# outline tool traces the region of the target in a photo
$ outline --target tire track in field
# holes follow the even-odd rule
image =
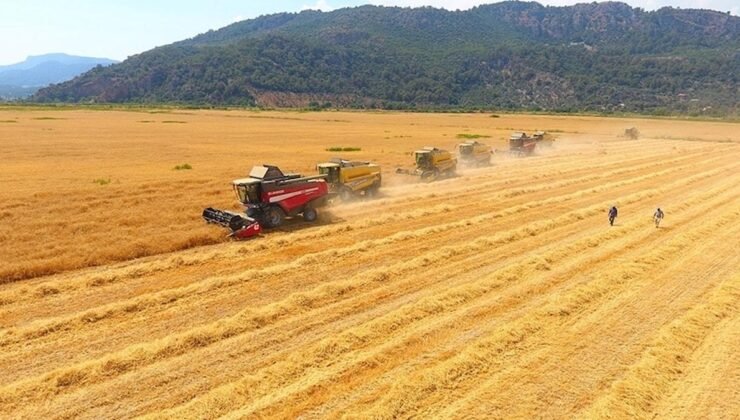
[[[32,293],[25,293],[21,296],[33,296],[34,298],[57,297],[64,295],[64,288],[59,287],[59,283],[64,283],[66,288],[69,288],[69,279],[63,279],[66,281],[57,282],[57,285],[49,284],[44,284],[38,287]],[[89,280],[86,284],[94,287],[98,287],[102,285],[131,278],[131,276],[121,275],[112,273],[105,276],[97,276],[93,279]],[[209,259],[202,258],[195,260],[185,261],[179,256],[174,263],[175,266],[202,264]],[[18,296],[6,293],[5,295],[0,294],[0,305],[12,302]],[[133,270],[133,276],[141,277],[142,273],[140,267]],[[163,270],[161,263],[154,271]],[[444,211],[448,211],[449,207],[442,206]],[[267,247],[261,246],[257,250],[264,249]],[[651,160],[648,158],[644,158],[639,160]],[[279,240],[283,246],[285,241]],[[346,234],[342,236],[350,236]],[[378,221],[373,221],[377,224]]]
[[[708,176],[707,174],[703,174],[703,175],[693,177],[693,180],[689,178],[686,182],[689,184],[696,181],[697,179],[701,179],[704,177]],[[590,209],[591,212],[595,211],[595,213],[600,213],[603,206],[604,205],[599,205],[594,209]],[[640,197],[647,196],[651,195],[649,194],[645,194],[641,193],[635,195],[636,199]],[[576,217],[570,217],[574,220],[580,220],[581,215],[576,215]],[[559,223],[559,220],[554,221]],[[709,172],[713,172],[715,171],[711,171]],[[460,247],[463,248],[465,247]]]
[[[36,297],[53,296],[71,287],[69,278],[65,278],[56,284],[45,284],[39,287],[35,291],[24,293],[25,296],[36,295]],[[387,216],[383,218],[377,218],[365,221],[361,225],[354,224],[340,227],[338,231],[346,232],[355,230],[359,228],[382,225],[395,219]],[[106,273],[106,277],[97,277],[86,282],[86,285],[96,287],[101,285],[110,283],[116,280],[130,279],[131,276],[124,276],[114,272],[112,273]],[[407,212],[408,216],[404,219],[409,220],[415,219],[418,213],[426,214],[436,210],[442,212],[447,211],[450,207],[450,203],[444,203],[429,209],[412,212]],[[513,182],[516,185],[528,185],[531,189],[531,183],[533,179],[539,179],[546,176],[535,175],[522,180],[520,176],[512,179],[504,180],[502,186]],[[273,250],[276,248],[285,246],[287,241],[279,239],[274,247],[268,247],[263,244],[252,249],[250,253],[263,250]],[[629,172],[631,168],[624,168],[626,162],[608,164],[608,167],[621,167],[622,170],[608,173],[602,176],[609,176]],[[6,293],[0,295],[0,305],[13,302],[13,296]],[[473,184],[471,195],[477,195],[481,191],[483,186]],[[313,239],[319,237],[314,233],[303,237],[297,235],[296,239]],[[594,170],[594,166],[584,169],[578,168],[574,173],[581,173]],[[676,163],[684,160],[684,156],[666,162],[662,162],[663,164]],[[209,260],[208,259],[200,258],[194,261],[189,261],[193,264],[201,264]],[[655,159],[643,157],[634,161],[652,161],[655,165]],[[141,276],[141,268],[134,268],[133,276]],[[423,199],[428,199],[438,195],[433,192],[423,196]],[[180,257],[174,266],[179,267],[185,263]],[[560,172],[554,174],[552,170],[548,170],[548,176],[564,174]],[[420,186],[415,186],[415,188],[420,188],[429,187],[428,183]],[[461,193],[459,187],[456,191],[459,198]],[[366,208],[368,203],[364,203],[360,209]],[[643,166],[632,168],[632,170],[637,170]],[[706,151],[700,156],[709,155]],[[589,179],[597,179],[597,177],[592,177]],[[380,202],[385,206],[386,202]],[[356,214],[350,214],[353,216],[359,216]],[[501,176],[497,172],[496,176]],[[163,269],[159,266],[158,270]],[[475,179],[479,180],[480,176]],[[429,203],[426,203],[428,208]]]
[[[466,297],[466,293],[459,289],[466,290],[466,285],[461,287],[452,289],[445,294],[447,298],[424,299],[410,308],[408,307],[403,308],[402,313],[411,320],[415,320],[424,319],[428,316],[441,313],[466,303],[470,303],[470,296]],[[339,344],[335,347],[326,343],[320,344],[315,347],[318,352],[315,356],[324,361],[328,353],[332,358],[336,358],[340,354],[350,350],[345,346],[351,346],[352,341],[364,344],[370,339],[367,335],[372,333],[372,331],[384,332],[388,331],[388,327],[384,328],[380,324],[377,329],[365,325],[364,331],[369,331],[362,335],[358,336],[359,332],[354,333],[350,331],[344,333],[338,338],[324,340],[329,342],[336,341],[343,344]],[[239,385],[235,391],[243,396],[254,393],[269,387],[260,383],[251,383],[258,380],[250,378],[249,385],[243,383]],[[514,274],[519,270],[525,269],[528,264],[523,264],[513,268],[502,270],[504,273],[499,273],[498,280],[505,280],[513,274],[515,278],[519,278],[521,273],[518,275]],[[322,366],[321,362],[311,362],[304,350],[299,360],[293,361],[300,366]],[[392,322],[392,325],[403,325],[406,327],[400,331],[403,331],[409,326],[408,321],[403,321],[394,317],[395,314],[389,314],[390,319],[385,322]],[[223,403],[234,400],[230,397],[223,395],[217,396],[213,395],[216,402]],[[203,405],[203,401],[188,405],[194,409],[201,407],[209,409],[215,408],[207,403]],[[482,285],[476,284],[474,285],[467,285],[468,291],[477,290],[481,293],[487,293],[479,288],[487,289]],[[349,358],[353,364],[358,364],[363,363],[361,358]],[[379,324],[386,320],[382,318],[371,323],[372,324]],[[422,307],[426,306],[427,310],[422,310],[421,313],[417,312],[420,306]],[[276,380],[271,372],[263,374],[268,375],[271,379]],[[187,412],[187,415],[191,415],[198,416],[197,411],[193,412]],[[587,240],[583,245],[587,250],[590,246]],[[287,369],[293,375],[297,374],[289,366]],[[387,343],[388,337],[383,334],[383,342]],[[255,400],[255,395],[249,395],[248,400]],[[537,261],[529,261],[529,264],[536,263]],[[235,388],[232,386],[221,389]],[[440,309],[440,305],[446,309]],[[265,375],[261,379],[266,379]],[[574,254],[571,250],[570,255]],[[446,303],[448,303],[454,306],[450,306]],[[306,384],[299,384],[302,386]],[[228,396],[228,389],[226,393]]]
[[[143,371],[153,371],[161,364],[173,362],[179,358],[184,359],[203,353],[202,349],[206,349],[212,345],[201,346],[195,346],[186,353],[184,353],[180,356],[165,357],[161,361],[151,365],[146,366],[141,369],[126,370],[122,373],[113,373],[111,378],[118,384],[125,383],[127,377],[135,378]],[[101,390],[100,383],[95,382],[89,383],[85,382],[80,384],[73,383],[66,389],[54,397],[54,406],[62,402],[71,401],[75,398],[82,398],[87,393],[94,388],[98,392]],[[567,237],[567,229],[570,229],[572,225],[576,225],[578,223],[574,221],[574,222],[564,227],[560,227],[552,229],[545,229],[541,231],[538,231],[539,225],[528,225],[530,230],[526,232],[521,230],[521,235],[534,233],[533,237],[539,240],[544,240],[547,238],[558,240]],[[461,237],[467,232],[473,234],[475,239],[485,238],[487,233],[476,229],[481,227],[486,224],[486,220],[479,220],[479,223],[459,229],[450,229],[450,231],[442,232],[438,232],[444,234],[445,238],[454,238]],[[394,299],[397,303],[387,303],[391,305],[393,304],[407,306],[413,299],[413,295],[410,293],[417,293],[412,291],[408,294],[406,290],[415,290],[413,289],[407,289],[397,293],[391,289],[391,284],[388,284],[388,291],[384,293],[375,289],[368,289],[367,294],[374,293],[376,294],[374,296],[392,295],[395,293],[396,298]],[[328,321],[333,322],[335,328],[342,329],[347,325],[354,326],[354,321],[349,321],[346,312],[333,319],[328,319]],[[434,293],[439,293],[442,289],[442,285],[438,278],[433,282],[425,284],[421,284],[418,289],[420,294],[422,290]],[[262,335],[267,328],[272,328],[277,332],[281,321],[293,323],[290,325],[296,325],[300,323],[300,317],[286,317],[283,321],[279,320],[271,324],[267,327],[258,329]],[[601,191],[576,189],[573,193],[568,193],[569,199],[574,200],[581,198],[585,194],[597,194],[606,191],[602,189]],[[323,305],[322,303],[318,303],[318,308],[315,309],[324,311],[323,314],[329,313],[327,306],[337,305],[349,310],[349,306],[342,306],[348,299],[343,300],[336,298],[327,305]],[[248,337],[253,333],[245,333],[221,340],[217,345],[223,345],[232,340],[241,340],[242,343],[248,343]],[[475,259],[472,255],[468,255],[461,253],[452,258],[459,258],[459,262],[455,263],[455,266],[462,268],[465,262]],[[665,162],[663,166],[651,165],[650,166],[646,165],[644,170],[648,171],[652,170],[665,176],[671,174],[680,175],[679,171],[671,172],[662,172],[654,168],[660,168],[665,167]],[[176,310],[180,302],[173,302],[172,311],[162,312],[162,314],[170,314],[172,316],[183,316],[178,314],[178,312],[181,314],[185,312],[184,307]],[[701,185],[710,185],[714,182],[712,178],[707,178],[701,181],[701,184],[686,184],[688,187],[682,189],[689,192],[692,188],[697,188]],[[226,288],[222,289],[215,289],[212,298],[214,301],[223,299],[218,295],[223,295],[231,292]],[[442,190],[451,192],[455,190],[454,188],[455,182],[463,181],[459,179],[457,180],[449,181],[449,185],[445,186]],[[314,334],[307,334],[305,339],[312,341],[319,338],[320,335],[317,336],[315,331],[311,331],[308,327],[306,331]],[[260,359],[264,358],[266,359],[270,352],[270,347],[265,347],[263,352],[259,354]],[[537,245],[537,249],[541,248],[537,242],[530,245],[530,241],[523,242],[524,236],[514,239],[527,244],[527,246]],[[426,251],[432,248],[433,244],[426,247],[420,252],[426,252],[428,258],[436,254]],[[379,246],[383,248],[386,256],[391,256],[392,249],[390,253],[387,249],[391,245]],[[595,215],[585,216],[583,220],[593,221],[597,216],[596,212]],[[431,223],[438,224],[436,220],[437,216],[428,217],[430,216],[425,216]],[[379,371],[385,367],[385,365],[378,365],[372,368],[368,367],[366,369],[375,369]],[[264,340],[264,344],[267,346],[276,346],[277,343]],[[511,198],[513,202],[511,205],[515,207],[517,206],[515,198],[519,196],[515,194]],[[309,313],[315,315],[315,310],[305,311],[303,316],[308,317]],[[494,251],[487,251],[482,255],[490,256],[496,255]],[[378,257],[368,257],[365,261],[369,262],[378,260]],[[281,232],[278,232],[279,235],[289,236],[294,233],[289,232],[285,233]],[[95,325],[96,328],[107,328],[103,323]],[[659,195],[655,195],[651,197],[649,195],[646,200],[657,199]],[[570,190],[569,186],[565,186],[561,185],[561,195],[564,189]],[[478,274],[488,269],[479,268],[475,269]],[[140,327],[135,323],[130,323],[127,325],[136,328]],[[329,271],[324,271],[322,276],[328,276],[332,273]],[[634,191],[631,187],[629,188],[624,188],[620,191]],[[511,208],[509,205],[503,207],[503,211],[506,211]],[[240,370],[240,365],[234,363],[232,366]],[[121,318],[127,323],[132,319],[129,318]],[[505,247],[510,244],[514,244],[514,242],[510,242],[501,245]],[[314,267],[316,264],[306,264],[306,267]],[[649,185],[649,183],[643,180],[638,182],[645,182],[641,185]],[[196,394],[205,392],[202,387]],[[356,231],[357,236],[361,236],[362,231]],[[720,163],[724,160],[718,158],[715,162]],[[80,402],[85,405],[84,398],[77,401]],[[320,321],[315,321],[313,324],[319,326]],[[704,165],[711,163],[709,160],[703,162]],[[382,229],[377,229],[378,234],[382,234]],[[63,412],[70,413],[70,411],[57,411],[58,414]],[[615,192],[619,196],[619,191],[608,191],[611,193]],[[552,200],[547,202],[549,204],[556,204]],[[435,290],[429,290],[430,283]],[[425,270],[426,273],[432,273],[432,270]],[[352,298],[355,298],[356,294],[351,293]],[[674,192],[679,195],[681,190],[680,190]],[[291,336],[290,335],[283,336],[287,339]],[[74,380],[77,379],[73,377],[66,378]],[[291,341],[289,345],[294,345],[296,344]],[[580,202],[587,202],[589,201],[584,199]],[[250,359],[246,358],[242,362],[248,361]],[[511,245],[512,251],[515,249],[513,245]],[[581,194],[581,197],[572,194]],[[539,201],[545,202],[548,198]],[[402,242],[395,243],[400,246]],[[398,283],[394,283],[393,286],[399,285]],[[727,169],[731,167],[731,165],[727,165]],[[545,190],[541,191],[545,196]],[[442,220],[441,213],[438,216]],[[468,223],[472,217],[468,217]],[[386,227],[392,227],[391,223]],[[256,363],[264,363],[262,360]],[[173,380],[177,380],[177,378],[173,376]],[[584,185],[587,182],[592,182],[590,181],[584,181]],[[547,204],[542,204],[537,207],[543,206]],[[358,307],[362,310],[362,306],[355,306]],[[521,194],[527,196],[526,192]],[[453,269],[452,274],[454,275],[455,271]],[[180,378],[181,385],[183,378]],[[215,386],[219,384],[215,383],[212,385]],[[224,257],[225,261],[229,257]],[[394,278],[392,282],[397,282]],[[367,308],[364,308],[365,312],[367,312]],[[292,351],[296,351],[294,346]],[[349,211],[353,209],[351,208],[346,210]],[[122,406],[127,403],[121,403]],[[496,188],[494,187],[485,187],[488,188]],[[394,308],[398,309],[399,305]],[[670,217],[674,217],[672,213]],[[371,227],[365,229],[370,230]],[[384,283],[388,283],[387,279]],[[363,323],[367,321],[359,321]],[[86,413],[90,413],[90,411],[86,411]],[[498,264],[495,265],[498,269]],[[423,294],[418,295],[423,297]],[[174,274],[176,271],[172,270]],[[237,255],[235,252],[233,255]],[[470,280],[464,280],[469,282]],[[369,317],[365,319],[371,319]],[[640,172],[636,170],[635,172]],[[269,255],[267,252],[265,254]],[[67,349],[65,345],[65,350]]]
[[[521,407],[557,417],[576,412],[601,390],[604,382],[608,383],[638,356],[645,340],[649,340],[656,328],[666,321],[680,316],[687,304],[700,300],[706,289],[715,286],[711,283],[695,282],[696,287],[686,288],[686,282],[692,279],[677,278],[676,272],[681,268],[669,263],[668,267],[651,278],[647,278],[609,301],[592,313],[582,314],[579,320],[568,325],[559,336],[534,346],[537,350],[519,360],[511,361],[504,369],[480,384],[469,383],[474,389],[463,387],[455,390],[456,401],[448,406],[442,400],[434,406],[445,409],[439,413],[449,417],[461,412],[482,414],[488,412],[505,417],[522,415]],[[739,233],[740,229],[732,227],[710,242],[688,249],[688,255],[684,253],[685,261],[694,261]],[[725,255],[711,264],[712,270],[733,266],[732,256]],[[499,406],[502,401],[510,402],[508,406]],[[552,384],[554,388],[545,388],[543,384]]]
[[[503,201],[504,198],[510,197],[514,197],[525,192],[521,190],[516,190],[494,195],[490,200],[495,201]],[[610,186],[614,186],[627,185],[624,181],[619,183],[615,183],[607,184]],[[562,185],[565,186],[574,184],[578,183],[575,181],[570,182],[563,182]],[[417,212],[412,212],[413,216],[426,215],[426,212],[419,213]],[[671,171],[686,168],[684,167],[674,167]],[[532,189],[525,191],[527,192],[540,191],[540,189]],[[47,285],[44,287],[50,288],[57,289],[52,285]],[[374,222],[369,224],[371,226],[379,223]],[[43,294],[43,288],[40,292],[36,294]],[[535,207],[533,206],[527,206],[530,207]],[[556,202],[559,200],[554,200]],[[643,178],[637,179],[639,180]],[[552,200],[550,202],[554,201]]]
[[[144,383],[148,383],[147,387],[157,387],[156,381],[160,380],[162,374],[160,372],[164,371],[171,372],[180,371],[187,368],[183,366],[175,367],[163,367],[157,366],[154,373],[150,376],[152,379],[142,383],[142,379],[137,379],[136,382],[140,384]],[[266,358],[265,363],[274,363],[269,360],[274,357],[273,351],[266,354],[254,351],[255,350],[248,347],[253,344],[253,339],[246,340],[242,340],[243,343],[232,342],[227,348],[237,348],[241,349],[244,348],[243,353],[252,352],[262,355],[260,358]],[[224,363],[229,362],[233,363],[233,359],[236,355],[231,354],[229,355],[224,355]],[[308,315],[305,316],[310,319],[323,318],[323,314],[314,314]],[[217,361],[214,361],[211,367],[205,368],[207,371],[212,372],[216,367]],[[239,366],[243,369],[248,369],[252,370],[256,368],[240,363]],[[269,340],[270,346],[275,346],[284,347],[273,340]],[[281,326],[276,332],[278,334],[285,329]],[[331,308],[327,308],[327,313],[335,313]],[[264,334],[269,335],[273,333],[264,330]],[[293,336],[292,332],[288,332],[286,336]],[[203,355],[197,358],[203,360]],[[95,401],[101,401],[97,397]],[[340,314],[340,316],[344,316],[347,314]],[[279,361],[279,354],[277,358]]]
[[[611,386],[609,391],[596,402],[583,414],[588,417],[597,418],[620,416],[629,417],[646,417],[654,414],[656,406],[682,376],[691,361],[691,355],[702,345],[704,341],[725,319],[737,317],[740,312],[740,276],[736,274],[721,282],[706,301],[691,309],[685,314],[660,330],[656,339],[642,354],[640,360],[632,365],[625,376]]]
[[[360,388],[360,389],[369,387],[368,383],[372,379],[364,378],[360,375],[359,377],[355,372],[352,377],[348,384],[341,380],[340,382],[348,387],[347,392],[353,392]],[[388,381],[392,381],[392,378],[403,377],[410,375],[408,372],[395,372],[387,377]],[[408,360],[403,362],[404,363],[403,367],[405,368],[414,363],[414,362]],[[334,412],[331,416],[333,416],[346,410],[346,406],[345,408],[341,408]],[[460,335],[466,335],[465,329],[460,329],[460,331],[453,332],[453,334],[456,333]],[[441,354],[448,353],[455,354],[453,350],[448,349],[440,352]],[[696,211],[693,211],[691,217],[695,217],[697,213]],[[593,264],[591,264],[589,270],[593,270]],[[481,315],[477,313],[476,318],[480,317]],[[489,315],[484,318],[489,319],[491,315]],[[459,329],[459,326],[454,327]],[[338,394],[342,394],[341,392],[337,393]],[[559,382],[553,382],[554,384]],[[355,385],[357,388],[353,388]],[[348,391],[353,389],[354,391]],[[322,410],[318,412],[323,412]],[[432,358],[433,360],[436,358]],[[351,410],[354,412],[355,410]]]
[[[55,340],[53,344],[56,345],[57,345],[57,341]],[[47,330],[42,330],[44,332]],[[424,236],[426,235],[422,235],[420,236]],[[574,221],[576,220],[575,218]]]
[[[505,360],[494,363],[503,354],[517,354],[525,351],[534,337],[541,335],[557,334],[558,326],[547,323],[553,319],[562,327],[568,319],[577,316],[588,305],[593,305],[625,289],[634,281],[653,271],[682,245],[687,246],[688,241],[696,240],[732,222],[736,215],[732,216],[706,222],[642,257],[635,259],[630,266],[601,276],[560,296],[551,297],[551,302],[538,310],[528,314],[516,321],[507,323],[474,343],[467,345],[464,351],[445,361],[435,368],[427,370],[426,374],[417,374],[400,382],[367,414],[373,417],[394,417],[408,415],[413,408],[419,406],[427,398],[441,390],[457,387],[462,381],[469,381],[486,372],[502,369]]]
[[[541,186],[535,188],[508,190],[504,191],[484,200],[485,202],[506,203],[505,199],[510,199],[522,194],[538,192],[549,189]],[[48,296],[59,297],[60,290],[65,288],[61,285],[65,280],[54,283],[47,283],[40,286],[35,291],[22,294],[21,296],[29,296],[36,299],[40,296]],[[552,189],[574,185],[590,180],[598,180],[602,176],[593,176],[574,180],[561,181],[560,185],[552,185]],[[428,221],[417,216],[426,216],[435,213],[426,211],[415,211],[400,217],[406,220],[415,218],[421,220],[415,225],[422,225]],[[394,221],[399,215],[392,215],[392,217],[387,217],[381,222],[374,220],[364,225],[374,227],[385,225],[388,221]],[[610,178],[618,174],[632,172],[638,168],[627,168],[620,171],[607,172],[604,177]],[[680,170],[688,168],[688,166],[673,166],[669,169],[661,172],[655,175],[665,175]],[[450,213],[456,210],[456,206],[444,205],[438,209],[445,213]],[[8,302],[13,300],[13,296],[7,293],[4,295],[0,295],[0,300]],[[98,285],[105,281],[97,278],[92,280],[88,280],[85,285],[93,284]],[[588,190],[590,192],[604,191],[605,187],[603,183],[600,188]],[[617,186],[626,185],[624,182],[616,183],[605,184],[610,187]],[[142,276],[141,269],[133,269],[134,276]],[[160,266],[154,266],[153,271],[157,273],[164,269]],[[178,267],[185,264],[181,258],[177,260]],[[475,209],[462,214],[463,217],[471,213],[475,214]],[[24,303],[23,307],[24,311],[29,311],[28,305]],[[117,274],[111,275],[117,280],[121,277]],[[633,178],[634,183],[644,178]],[[197,258],[196,262],[202,262],[204,258]],[[555,202],[559,202],[561,200],[550,200],[550,203]],[[675,163],[675,161],[667,162],[667,164]],[[20,302],[28,302],[27,298]],[[527,206],[524,208],[530,208],[536,206]],[[194,265],[190,261],[187,265]],[[406,230],[409,227],[407,222]],[[49,306],[43,303],[44,307]],[[7,315],[7,308],[4,313]],[[213,259],[212,255],[209,259]]]
[[[729,414],[740,412],[740,397],[738,393],[737,383],[740,377],[740,365],[736,362],[737,350],[740,346],[740,317],[736,308],[726,319],[719,322],[705,337],[701,345],[694,353],[684,372],[684,376],[672,386],[671,395],[658,402],[653,414],[657,418],[721,418]],[[740,280],[736,277],[733,281],[737,285]]]

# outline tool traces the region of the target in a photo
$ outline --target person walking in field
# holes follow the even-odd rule
[[[615,220],[618,214],[618,211],[615,205],[609,211],[608,213],[610,226],[613,226]]]
[[[658,207],[653,216],[654,218],[655,227],[658,228],[661,222],[664,217],[664,212],[659,208]]]

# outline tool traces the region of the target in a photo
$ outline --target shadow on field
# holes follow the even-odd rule
[[[269,235],[274,232],[280,232],[289,233],[296,232],[307,229],[325,226],[344,221],[344,219],[336,217],[325,211],[319,213],[317,220],[313,222],[304,221],[301,216],[290,218],[286,218],[281,226],[273,228],[263,228],[260,237]]]

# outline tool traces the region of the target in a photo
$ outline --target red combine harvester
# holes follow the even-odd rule
[[[534,154],[537,145],[537,141],[533,138],[526,135],[528,134],[521,132],[516,132],[511,135],[509,140],[510,154],[517,156],[530,156]]]
[[[209,223],[214,223],[231,229],[231,236],[240,239],[244,239],[259,234],[261,227],[270,228],[280,226],[286,218],[301,215],[304,220],[311,222],[317,219],[317,208],[325,206],[328,201],[329,186],[325,181],[326,175],[320,175],[304,177],[298,174],[284,174],[278,167],[270,165],[254,166],[248,178],[234,180],[232,183],[238,199],[246,208],[246,215],[210,208],[204,209],[203,218]]]

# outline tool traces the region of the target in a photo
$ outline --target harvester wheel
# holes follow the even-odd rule
[[[342,201],[347,202],[351,201],[354,197],[354,195],[353,191],[349,188],[345,187],[340,190],[340,197]]]
[[[264,216],[264,223],[265,227],[269,227],[270,228],[280,226],[283,222],[285,214],[281,208],[277,207],[270,207],[265,211]]]
[[[375,185],[371,185],[365,192],[365,196],[368,198],[373,198],[377,195],[378,187]]]
[[[432,171],[426,171],[421,174],[421,179],[426,182],[430,182],[438,178],[439,174],[440,173],[436,170]]]
[[[317,219],[318,215],[316,210],[314,208],[308,207],[304,209],[303,214],[303,219],[308,222],[313,222]]]

